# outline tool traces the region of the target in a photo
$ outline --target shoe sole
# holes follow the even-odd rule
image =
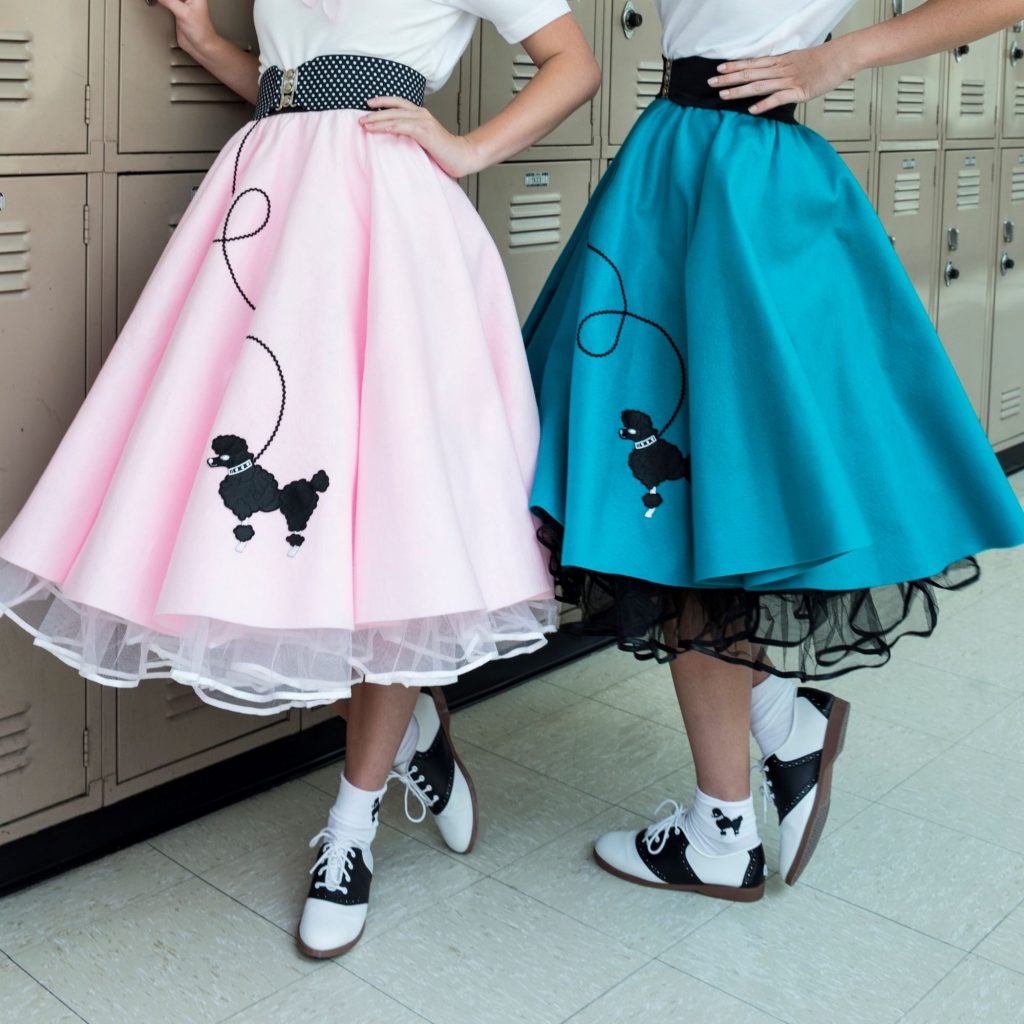
[[[596,862],[603,870],[620,879],[638,885],[651,888],[694,893],[716,899],[734,902],[750,903],[760,900],[764,893],[765,886],[763,882],[758,887],[742,888],[724,885],[699,884],[689,885],[654,882],[638,878],[616,868],[603,859],[595,849],[592,854]]]
[[[298,933],[296,933],[296,944],[301,953],[308,957],[315,959],[330,959],[345,954],[355,947],[362,937],[365,929],[365,925],[356,938],[346,944],[331,950],[319,950],[311,948],[305,944]]]
[[[473,817],[473,823],[471,835],[468,846],[462,851],[451,851],[468,854],[472,852],[476,844],[478,832],[479,816],[477,793],[472,777],[466,768],[459,755],[451,734],[450,727],[451,714],[441,687],[430,687],[429,691],[439,717],[442,729],[445,735],[454,760],[466,781],[470,792]]]
[[[808,864],[818,845],[829,814],[833,764],[844,748],[850,708],[850,702],[834,697],[828,721],[822,750],[821,767],[814,804],[794,860],[784,880],[787,885],[794,885]]]

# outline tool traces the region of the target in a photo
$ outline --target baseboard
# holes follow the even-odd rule
[[[1019,471],[1024,470],[1024,441],[998,453],[997,454],[999,461],[1007,475],[1011,475]]]
[[[337,760],[344,755],[345,733],[343,721],[324,723],[247,752],[119,802],[0,846],[0,896],[146,839]],[[490,663],[445,689],[452,710],[470,705],[607,645],[607,641],[575,637],[560,633],[553,636],[548,645],[534,654]]]

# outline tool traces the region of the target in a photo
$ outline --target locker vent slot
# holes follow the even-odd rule
[[[562,241],[562,198],[560,193],[548,192],[541,195],[515,195],[510,200],[509,247],[515,251],[546,251],[556,248]]]
[[[1018,386],[1002,392],[1000,400],[1000,419],[1006,420],[1014,417],[1020,415],[1024,407],[1024,389]]]
[[[1015,118],[1024,118],[1024,82],[1016,82],[1015,86],[1013,104],[1013,113]]]
[[[201,709],[205,706],[203,702],[192,689],[171,681],[167,686],[165,694],[165,716],[167,720],[173,720]]]
[[[926,80],[923,76],[901,75],[897,81],[896,112],[897,117],[921,117],[925,114],[926,91]]]
[[[1015,204],[1020,203],[1024,203],[1024,167],[1013,169],[1011,184],[1011,203]]]
[[[15,221],[7,222],[0,221],[0,294],[28,291],[31,249],[31,236],[27,223]]]
[[[637,110],[645,110],[660,93],[663,75],[663,65],[660,61],[640,61],[637,66],[637,87],[636,92]]]
[[[824,113],[828,116],[847,116],[856,114],[856,82],[851,79],[825,95],[824,100]]]
[[[958,175],[956,205],[958,209],[979,209],[981,200],[981,171],[975,168],[966,168],[960,170]]]
[[[34,36],[29,31],[0,30],[0,104],[18,104],[28,101],[31,95],[31,44]]]
[[[29,752],[31,745],[29,734],[30,717],[29,717],[30,707],[26,705],[21,710],[8,713],[0,718],[0,777],[16,772],[27,767],[30,763]]]
[[[244,103],[242,99],[218,80],[177,46],[173,46],[171,50],[170,73],[170,99],[172,103]]]
[[[986,97],[986,82],[982,80],[966,80],[961,84],[960,107],[960,117],[977,117],[985,115]]]
[[[920,171],[897,173],[894,184],[893,211],[895,215],[917,215],[921,209],[922,181]]]
[[[538,68],[526,54],[515,54],[513,61],[513,93],[517,94],[523,90],[526,86],[537,74]]]

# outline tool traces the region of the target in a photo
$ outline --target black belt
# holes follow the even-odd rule
[[[367,100],[382,96],[399,96],[421,106],[424,101],[426,82],[425,76],[406,65],[385,59],[355,55],[326,55],[311,59],[289,70],[273,66],[261,74],[255,115],[256,119],[287,112],[320,111],[336,109],[368,109]]]
[[[663,81],[660,95],[682,106],[731,111],[749,114],[749,107],[758,101],[756,96],[735,100],[723,99],[719,90],[708,84],[708,79],[717,75],[717,67],[723,60],[699,57],[686,57],[673,60],[664,59]],[[791,124],[797,124],[795,117],[796,104],[786,104],[755,116]]]

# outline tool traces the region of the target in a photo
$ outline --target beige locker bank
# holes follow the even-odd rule
[[[0,461],[0,529],[13,517],[61,437],[214,156],[252,111],[177,47],[169,14],[141,0],[1,0],[0,5]],[[1024,309],[1024,25],[956,51],[895,68],[862,73],[806,107],[805,123],[833,141],[873,202],[928,311],[943,329],[944,340],[996,448],[1014,453],[1024,441],[1024,348],[1020,326]],[[330,710],[252,719],[208,708],[188,690],[166,682],[118,692],[90,685],[30,644],[21,630],[0,622],[0,845],[91,811],[126,806],[147,789],[248,759],[318,736],[332,717]],[[605,73],[600,95],[524,155],[463,182],[505,258],[520,315],[525,317],[601,175],[640,114],[657,98],[661,81],[660,31],[654,0],[570,0]],[[491,115],[526,85],[536,71],[526,54],[485,27],[445,89],[429,100],[430,109],[452,130],[466,131]],[[250,0],[210,0],[215,22],[235,43],[255,49]],[[837,33],[901,15],[918,0],[858,0]]]

